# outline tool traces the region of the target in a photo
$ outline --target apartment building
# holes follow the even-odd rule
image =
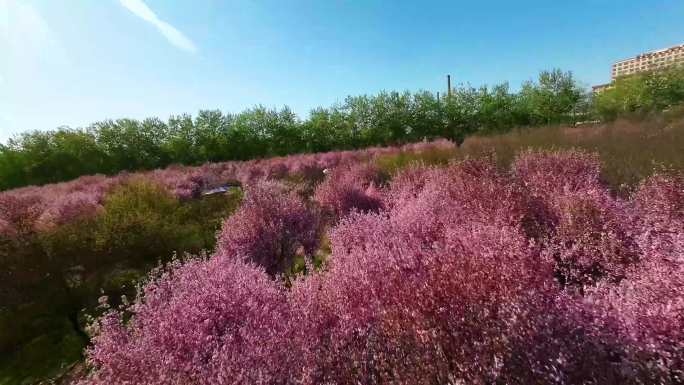
[[[675,46],[659,50],[643,53],[635,57],[616,62],[612,65],[611,78],[613,81],[619,77],[634,74],[640,72],[660,69],[677,64],[684,64],[684,44]]]
[[[592,87],[592,92],[595,93],[599,93],[605,90],[609,89],[613,87],[612,83],[607,83],[605,84],[601,84],[593,86]]]

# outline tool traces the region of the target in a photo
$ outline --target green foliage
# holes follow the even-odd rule
[[[375,95],[349,96],[341,104],[312,110],[308,119],[301,120],[288,108],[274,109],[258,106],[236,114],[226,114],[216,110],[201,110],[195,118],[189,115],[171,116],[166,122],[153,118],[142,120],[122,119],[97,122],[85,129],[60,128],[54,131],[25,133],[10,140],[6,146],[0,146],[0,190],[32,184],[41,184],[66,180],[82,175],[99,173],[112,174],[126,170],[132,171],[164,167],[174,163],[193,165],[224,160],[241,160],[297,153],[352,149],[364,147],[412,142],[444,136],[459,143],[468,135],[480,132],[504,132],[514,127],[569,121],[584,97],[571,74],[555,70],[542,72],[537,82],[527,82],[520,93],[511,92],[507,83],[477,89],[466,85],[453,89],[450,96],[444,95],[439,98],[432,92],[381,92]]]
[[[664,70],[640,73],[616,79],[611,88],[603,91],[596,95],[593,101],[596,112],[603,120],[615,120],[618,116],[627,114],[634,115],[641,115],[652,112],[665,110],[684,102],[684,66],[675,66]]]
[[[15,242],[0,241],[0,259],[9,279],[0,281],[0,384],[17,384],[59,375],[69,365],[81,359],[81,352],[88,340],[84,330],[83,314],[93,312],[97,305],[97,298],[104,293],[112,298],[114,303],[123,295],[133,296],[136,282],[160,261],[167,261],[175,254],[214,249],[215,235],[223,220],[235,210],[241,201],[241,193],[233,191],[227,194],[182,202],[161,187],[143,180],[134,180],[115,189],[106,197],[103,208],[96,216],[36,232],[28,232]]]
[[[204,249],[212,249],[215,241],[214,236],[220,226],[221,220],[229,215],[237,206],[240,200],[240,192],[233,192],[225,196],[212,197],[183,203],[162,187],[142,180],[137,180],[122,186],[110,194],[105,201],[103,214],[98,217],[95,248],[108,257],[117,260],[125,259],[145,263],[154,263],[160,258],[167,258],[174,254],[197,253]]]
[[[456,150],[440,149],[429,150],[418,153],[410,153],[404,152],[394,155],[387,155],[376,158],[375,162],[382,174],[391,176],[396,174],[403,169],[414,164],[419,164],[429,166],[434,166],[445,165],[451,160],[458,157],[460,153]]]
[[[353,136],[354,131],[352,122],[347,118],[347,114],[339,108],[316,108],[310,112],[309,119],[304,122],[301,133],[305,152],[323,152],[330,151],[335,149],[346,150],[353,148]]]
[[[97,248],[102,249],[111,256],[117,257],[126,252],[142,256],[155,258],[159,255],[170,255],[176,247],[185,250],[196,242],[194,226],[182,226],[178,214],[180,203],[170,193],[160,186],[140,181],[124,185],[109,195],[106,200],[104,213],[100,216],[98,230],[96,235],[97,243]]]
[[[343,102],[327,108],[315,108],[306,119],[299,119],[287,106],[280,109],[258,106],[236,114],[227,114],[217,110],[201,110],[194,118],[188,114],[172,116],[165,122],[155,118],[142,120],[122,119],[97,122],[85,129],[60,128],[54,131],[23,133],[0,147],[0,190],[34,184],[42,184],[72,179],[80,175],[161,168],[176,163],[191,165],[228,160],[243,160],[298,153],[354,149],[371,146],[398,144],[442,137],[461,143],[470,135],[504,133],[519,128],[536,126],[570,124],[580,120],[604,119],[611,120],[624,115],[640,115],[669,109],[684,102],[684,68],[672,68],[664,71],[640,74],[616,80],[613,87],[591,98],[570,72],[558,70],[542,71],[536,79],[525,82],[519,92],[513,92],[507,83],[475,88],[464,84],[439,97],[430,91],[407,92],[380,92],[374,95],[348,96]]]
[[[565,123],[574,121],[574,117],[577,112],[576,108],[580,106],[582,101],[585,96],[583,91],[573,77],[572,72],[564,72],[558,69],[550,71],[542,71],[539,76],[537,83],[532,82],[528,82],[523,85],[520,95],[523,104],[531,114],[530,118],[533,124],[550,124]]]
[[[2,356],[0,360],[0,385],[15,385],[36,383],[45,379],[55,377],[63,373],[73,364],[82,359],[82,351],[85,346],[85,341],[74,331],[66,318],[55,317],[47,320],[49,326],[44,334],[36,336],[18,350],[15,354]],[[36,322],[33,320],[25,320],[29,322]]]
[[[168,134],[167,125],[158,119],[151,118],[140,121],[129,119],[110,120],[93,124],[89,130],[95,136],[98,146],[105,155],[105,168],[100,172],[111,173],[123,170],[132,170],[153,168],[160,164],[166,163],[167,159],[160,146]]]
[[[86,265],[91,266],[99,262],[95,256],[99,254],[96,249],[96,231],[97,221],[93,219],[84,219],[72,223],[68,223],[58,226],[51,230],[42,232],[36,236],[39,244],[47,258],[56,264],[55,268],[60,269],[64,267],[79,265]]]
[[[0,146],[0,188],[5,188],[25,185],[51,183],[75,178],[81,175],[102,172],[105,166],[103,153],[97,144],[94,136],[90,132],[65,128],[60,128],[55,131],[44,132],[36,131],[24,133],[8,141],[7,146]]]

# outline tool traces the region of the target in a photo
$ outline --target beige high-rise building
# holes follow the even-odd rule
[[[611,80],[614,80],[619,77],[645,71],[656,70],[677,64],[684,64],[684,44],[675,46],[659,50],[643,53],[633,58],[623,60],[617,62],[612,65]]]

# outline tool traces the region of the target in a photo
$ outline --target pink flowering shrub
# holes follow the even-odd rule
[[[627,271],[625,278],[617,285],[603,285],[590,293],[590,298],[601,306],[605,318],[611,317],[619,320],[620,330],[629,342],[627,346],[627,358],[633,363],[635,375],[646,379],[645,383],[656,383],[675,384],[684,382],[684,191],[684,180],[680,174],[661,174],[652,177],[642,183],[632,199],[639,244],[643,252],[642,261]]]
[[[400,147],[371,148],[354,151],[342,151],[313,154],[304,154],[247,161],[234,161],[210,163],[195,167],[173,165],[163,169],[133,173],[123,172],[115,176],[94,175],[81,177],[72,181],[39,186],[30,186],[0,193],[0,220],[10,223],[2,226],[22,232],[31,229],[35,221],[49,208],[52,212],[45,215],[43,222],[48,225],[58,209],[54,207],[54,201],[59,200],[65,201],[83,199],[102,205],[110,192],[118,186],[132,180],[144,179],[151,183],[162,186],[169,192],[182,201],[189,201],[199,199],[203,190],[214,188],[229,182],[238,181],[242,184],[253,184],[263,180],[286,178],[290,176],[300,176],[307,180],[320,181],[324,175],[322,170],[340,167],[351,167],[356,164],[365,162],[381,155],[400,153],[418,153],[454,146],[446,140],[426,143],[410,144]],[[380,194],[364,183],[362,199],[367,199],[370,205],[376,204]],[[70,194],[76,194],[81,197],[68,198]]]
[[[217,252],[211,259],[176,266],[150,282],[131,309],[132,319],[126,323],[124,313],[113,312],[101,319],[99,331],[87,356],[94,369],[90,383],[246,383],[349,384],[367,383],[542,384],[677,384],[682,382],[684,311],[682,261],[676,235],[681,222],[680,181],[661,177],[645,182],[630,202],[612,196],[600,184],[592,162],[575,153],[527,154],[550,166],[569,158],[572,181],[564,181],[522,162],[510,174],[497,169],[492,160],[467,160],[440,167],[413,166],[396,176],[379,195],[379,207],[364,213],[353,207],[329,230],[330,252],[322,269],[293,279],[288,289],[272,276],[284,270],[296,254],[312,254],[318,245],[318,224],[315,216],[296,195],[272,180],[248,187],[242,208],[224,223]],[[348,171],[361,177],[334,179],[362,189],[375,183],[366,169]],[[317,192],[318,201],[336,191],[331,176]],[[354,169],[341,165],[334,171]]]
[[[288,384],[298,368],[296,361],[299,355],[287,341],[289,310],[283,289],[259,268],[241,261],[212,259],[191,261],[184,264],[175,263],[149,282],[136,302],[127,310],[134,315],[126,324],[123,312],[110,311],[96,324],[92,347],[88,349],[88,362],[95,370],[86,382],[92,384]]]
[[[247,188],[242,205],[239,210],[225,221],[218,238],[217,248],[219,258],[228,259],[249,260],[263,267],[270,274],[284,273],[299,252],[302,256],[314,254],[319,242],[319,221],[317,215],[302,202],[294,193],[286,191],[283,185],[276,182],[262,182]]]
[[[59,196],[53,201],[47,203],[47,207],[36,221],[34,226],[38,235],[37,239],[39,244],[46,256],[45,261],[47,266],[42,267],[55,275],[54,270],[64,270],[76,266],[80,269],[85,267],[96,269],[101,262],[98,257],[96,242],[98,224],[97,220],[104,210],[103,206],[98,202],[96,196],[82,191],[76,191],[69,194]],[[30,263],[38,266],[39,258],[33,257]]]
[[[640,230],[639,242],[642,249],[649,254],[658,254],[665,258],[684,260],[684,175],[680,174],[666,174],[653,176],[642,183],[633,198],[635,209],[634,215]]]
[[[446,228],[475,224],[491,225],[510,228],[523,234],[528,221],[525,198],[520,189],[508,176],[499,172],[492,161],[486,160],[464,160],[444,168],[426,169],[409,169],[406,173],[398,175],[390,184],[387,196],[393,219],[408,232],[427,242],[432,242],[442,236]],[[407,180],[417,182],[415,187],[411,187]],[[427,222],[422,218],[433,218]]]
[[[6,222],[6,227],[16,234],[22,234],[33,231],[35,222],[39,218],[43,211],[45,206],[45,202],[41,196],[33,193],[10,192],[0,193],[0,219]]]
[[[439,173],[439,169],[427,166],[420,163],[414,163],[405,168],[393,177],[383,197],[383,205],[387,208],[391,209],[397,206],[403,206],[415,200],[423,190],[430,179],[435,177],[434,174]]]
[[[330,170],[330,174],[326,178],[316,189],[314,193],[314,200],[319,203],[324,210],[335,218],[342,218],[353,210],[366,211],[377,211],[382,208],[382,197],[378,189],[382,181],[382,176],[377,168],[368,163],[340,167]]]
[[[518,156],[510,171],[498,169],[493,159],[468,159],[443,166],[412,164],[386,181],[375,164],[380,157],[423,151],[450,150],[449,143],[426,144],[181,167],[109,178],[97,176],[66,183],[0,193],[0,255],[5,266],[18,259],[34,269],[36,259],[24,258],[30,248],[43,245],[45,261],[71,264],[69,255],[81,256],[89,247],[77,248],[76,239],[95,243],[103,258],[91,258],[94,267],[133,255],[148,261],[176,250],[195,252],[213,243],[202,238],[216,228],[200,222],[217,206],[226,210],[208,220],[223,223],[212,258],[177,262],[153,274],[133,304],[107,313],[94,325],[94,339],[86,355],[93,370],[85,383],[102,384],[222,384],[226,383],[301,384],[679,384],[684,382],[684,184],[680,174],[659,174],[643,182],[629,200],[616,197],[601,183],[598,156],[576,151],[527,152]],[[231,217],[227,206],[229,195],[200,199],[201,191],[227,182],[238,181],[245,185],[243,203]],[[278,276],[298,261],[315,255],[323,264],[283,283]],[[334,218],[322,249],[319,206]],[[15,298],[14,292],[0,288],[6,299]],[[231,208],[239,203],[239,192],[232,199]],[[1,278],[18,276],[10,269]],[[308,199],[317,183],[313,204]],[[51,276],[64,269],[58,263]]]
[[[308,180],[320,180],[324,176],[323,171],[326,167],[324,166],[329,162],[318,162],[314,159],[301,159],[298,157],[294,159],[288,159],[287,164],[289,171],[293,175],[297,175],[302,177]]]
[[[408,152],[420,153],[436,151],[450,151],[455,149],[456,147],[455,143],[449,140],[445,139],[439,139],[429,142],[424,141],[420,142],[412,143],[407,144],[401,147],[402,150]]]
[[[487,161],[467,161],[442,169],[411,169],[390,184],[388,196],[402,199],[402,204],[389,204],[391,211],[374,215],[353,215],[343,220],[331,233],[332,252],[329,271],[321,276],[300,281],[293,292],[294,301],[302,307],[315,337],[304,342],[309,348],[312,382],[486,383],[515,381],[548,383],[621,378],[620,373],[607,369],[612,353],[597,346],[602,344],[617,345],[612,335],[601,333],[608,326],[596,324],[590,312],[571,299],[565,300],[554,281],[553,266],[542,262],[535,247],[528,245],[524,231],[525,206],[519,188]],[[568,319],[567,309],[587,314]],[[421,186],[410,186],[405,180],[417,180]],[[590,363],[579,357],[592,356],[596,360]]]
[[[553,196],[568,192],[584,191],[590,189],[601,188],[600,177],[601,164],[598,155],[577,150],[571,151],[530,151],[518,155],[511,166],[516,178],[536,196]]]
[[[636,366],[627,359],[626,343],[627,337],[619,333],[619,321],[612,317],[602,317],[598,307],[577,296],[563,292],[550,296],[535,296],[528,309],[528,318],[514,326],[508,333],[511,337],[512,352],[508,361],[501,366],[500,383],[581,384],[644,384],[645,377],[635,376]]]
[[[625,211],[625,204],[610,197],[605,191],[588,190],[583,192],[567,193],[553,198],[551,212],[555,215],[557,222],[545,244],[545,255],[555,263],[557,276],[561,284],[582,287],[595,284],[598,280],[605,279],[616,282],[623,278],[626,270],[640,259],[641,253],[633,234],[634,230]]]
[[[514,325],[520,315],[517,310],[527,302],[525,292],[532,292],[544,281],[544,277],[523,266],[534,261],[527,252],[524,239],[518,238],[517,249],[507,243],[511,234],[503,235],[481,228],[450,230],[439,246],[428,249],[401,230],[395,229],[390,218],[378,216],[364,218],[357,222],[353,215],[332,233],[333,252],[330,269],[311,295],[319,296],[319,313],[311,312],[313,328],[321,333],[310,350],[317,368],[311,372],[321,375],[312,382],[442,383],[455,380],[470,383],[492,381],[497,378],[497,360],[506,360],[511,348],[507,343],[506,331]],[[366,228],[372,230],[359,239],[352,235]],[[369,222],[378,222],[369,227]]]
[[[448,221],[446,217],[438,220],[432,215],[419,216],[413,221],[441,231],[418,234],[391,213],[357,215],[344,218],[331,234],[332,251],[328,271],[297,281],[291,293],[296,324],[302,324],[309,334],[295,334],[294,343],[305,349],[305,378],[311,383],[582,383],[593,381],[623,380],[624,376],[611,366],[611,349],[619,350],[618,339],[608,332],[610,324],[596,322],[590,310],[562,293],[554,281],[551,266],[540,261],[536,252],[517,227]]]
[[[609,192],[600,182],[600,164],[597,154],[590,154],[578,151],[529,151],[518,156],[512,166],[513,173],[527,196],[528,211],[532,217],[537,218],[532,236],[544,246],[543,256],[555,263],[555,275],[563,286],[583,288],[604,279],[616,282],[623,278],[627,268],[639,260],[641,253],[636,238],[636,230],[631,219],[627,202],[611,197]]]
[[[53,201],[49,202],[47,207],[37,220],[35,226],[40,231],[49,231],[61,226],[83,220],[92,219],[102,211],[103,207],[98,201],[98,197],[93,194],[89,194],[82,192],[75,192],[70,194],[59,197]]]
[[[616,320],[619,327],[619,332],[624,341],[624,360],[630,363],[631,376],[641,379],[640,383],[677,384],[684,382],[684,294],[684,262],[681,257],[677,260],[663,258],[659,255],[653,255],[628,272],[626,278],[617,285],[604,285],[588,294],[589,299],[598,305],[603,318]]]
[[[16,234],[16,230],[15,230],[13,225],[8,221],[4,219],[0,219],[0,237],[7,239],[13,238]]]

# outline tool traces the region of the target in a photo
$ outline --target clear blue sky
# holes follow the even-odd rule
[[[257,104],[279,107],[287,104],[303,118],[312,107],[331,105],[349,95],[372,93],[382,90],[445,90],[445,74],[451,73],[456,83],[489,84],[508,80],[514,88],[543,69],[557,67],[572,71],[587,86],[608,81],[611,62],[648,50],[684,43],[684,0],[486,1],[298,1],[290,0],[256,1],[82,0],[0,0],[0,140],[5,141],[12,133],[33,129],[51,129],[61,125],[77,127],[108,118],[157,116],[166,119],[169,115],[208,109],[236,112]]]

